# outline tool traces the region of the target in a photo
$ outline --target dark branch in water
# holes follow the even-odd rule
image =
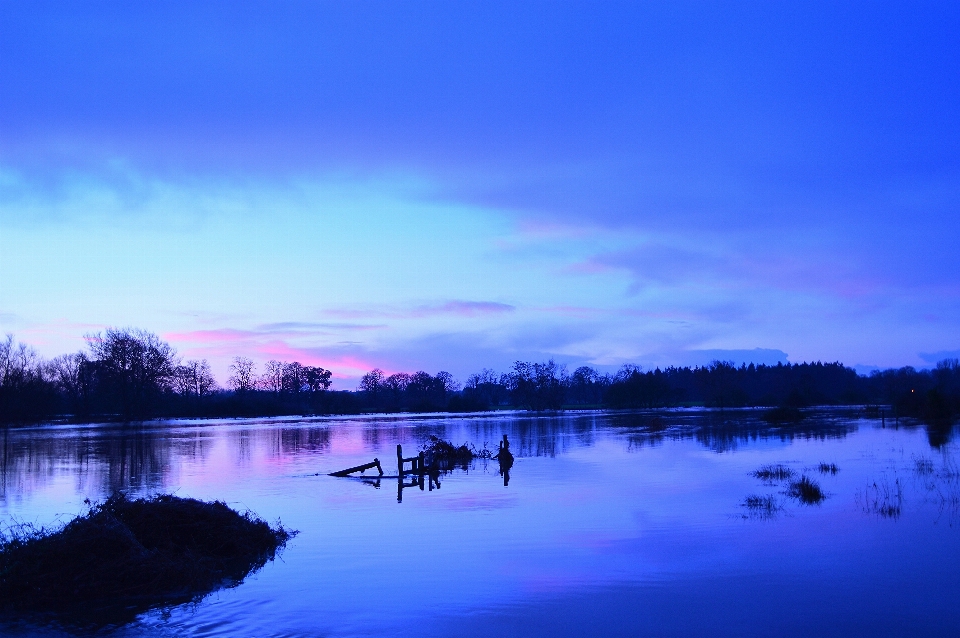
[[[70,624],[97,626],[127,622],[150,608],[196,601],[218,588],[237,586],[246,576],[262,567],[295,533],[279,525],[275,528],[250,513],[237,513],[222,502],[206,502],[169,495],[133,500],[119,493],[53,532],[29,528],[16,530],[0,544],[0,609],[8,613],[52,618]]]

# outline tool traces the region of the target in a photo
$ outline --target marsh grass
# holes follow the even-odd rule
[[[826,474],[835,475],[840,471],[837,465],[833,463],[820,463],[817,468],[821,474]]]
[[[899,478],[896,478],[892,484],[884,477],[868,486],[864,491],[863,502],[865,511],[878,515],[883,518],[898,519],[902,513],[903,501],[903,488]]]
[[[803,474],[800,479],[796,481],[792,481],[788,486],[787,495],[803,504],[808,505],[818,504],[825,500],[826,496],[818,484]]]
[[[934,474],[934,465],[932,460],[922,457],[920,458],[915,458],[915,472],[921,476],[928,476]]]
[[[275,528],[250,513],[237,513],[222,502],[206,502],[168,495],[132,500],[120,492],[54,531],[22,525],[9,531],[0,542],[0,609],[8,613],[47,616],[73,623],[97,626],[127,622],[146,609],[198,600],[215,589],[238,585],[247,575],[263,566],[295,534],[279,525]]]
[[[763,481],[772,482],[783,481],[788,480],[794,476],[794,472],[788,468],[782,465],[768,465],[760,468],[752,473],[753,476]]]
[[[771,495],[751,495],[746,497],[741,506],[748,510],[748,518],[770,519],[775,517],[783,508],[779,500]]]

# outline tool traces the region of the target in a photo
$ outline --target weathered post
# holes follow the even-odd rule
[[[401,444],[397,444],[397,449],[398,471],[398,476],[402,478],[403,472],[403,465],[402,448]]]
[[[421,451],[418,456],[418,462],[417,460],[418,467],[418,471],[422,474],[424,471],[424,458],[425,456],[423,451]]]

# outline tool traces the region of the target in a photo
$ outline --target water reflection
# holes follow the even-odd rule
[[[693,440],[706,449],[725,453],[756,441],[771,440],[781,441],[842,439],[868,421],[858,420],[854,411],[828,411],[813,413],[798,423],[770,424],[755,410],[702,411],[677,410],[657,412],[587,412],[539,416],[522,413],[452,417],[395,415],[348,419],[321,419],[305,422],[218,421],[196,424],[182,422],[23,429],[4,429],[0,449],[0,502],[7,502],[11,497],[44,488],[66,473],[73,477],[73,490],[88,495],[108,495],[118,490],[149,491],[177,482],[175,475],[184,463],[206,463],[214,445],[227,445],[232,463],[240,468],[252,464],[256,455],[276,460],[303,455],[321,456],[329,453],[335,436],[356,436],[363,451],[373,452],[386,446],[401,444],[417,447],[431,435],[446,438],[466,436],[471,444],[484,448],[509,434],[511,461],[499,463],[498,473],[507,487],[514,457],[556,457],[576,448],[594,446],[599,428],[612,428],[622,434],[629,450],[662,445],[665,441]],[[952,431],[927,429],[932,449],[941,449]],[[429,478],[425,488],[439,488],[439,477]],[[417,485],[398,486],[398,500],[404,487],[421,487]]]
[[[742,599],[754,601],[769,593],[770,577],[790,584],[808,576],[816,584],[828,572],[842,592],[857,592],[881,582],[884,589],[914,592],[900,617],[937,619],[929,601],[959,593],[957,529],[935,524],[960,508],[955,443],[932,447],[922,426],[864,417],[853,411],[814,411],[798,423],[770,424],[752,410],[672,410],[606,413],[434,415],[155,423],[132,427],[104,426],[4,431],[0,459],[0,513],[47,523],[59,512],[72,512],[85,495],[99,500],[113,490],[164,491],[246,507],[301,531],[285,558],[245,584],[190,611],[178,609],[166,618],[151,616],[122,636],[157,635],[156,626],[173,635],[396,635],[412,627],[427,637],[462,633],[437,623],[439,605],[458,619],[488,614],[475,633],[543,634],[540,626],[496,624],[505,608],[535,610],[558,601],[570,601],[563,609],[592,609],[588,592],[608,591],[622,601],[608,610],[627,629],[619,635],[707,635],[710,628],[691,629],[675,623],[693,616],[681,608],[692,600],[715,600],[729,591],[720,580],[735,571],[742,576]],[[411,457],[431,443],[430,436],[492,452],[489,457],[447,473],[392,474],[397,444]],[[623,598],[625,590],[693,583],[662,626],[652,624],[642,598]],[[857,506],[856,496],[883,479],[904,489],[899,517],[885,517]],[[820,485],[827,500],[809,507],[787,493],[804,476]],[[328,473],[369,463],[374,457],[383,461],[384,476],[329,477]],[[583,618],[559,629],[565,635],[595,635],[594,619]],[[835,608],[826,597],[813,597],[803,616],[818,619]],[[888,603],[877,598],[877,607],[850,613],[851,623],[863,622]],[[743,611],[733,608],[708,622],[740,622]],[[410,591],[443,591],[443,601],[408,596]],[[383,531],[416,528],[418,543],[406,535]],[[511,459],[499,453],[507,434]]]

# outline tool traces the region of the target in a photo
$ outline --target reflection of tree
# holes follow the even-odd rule
[[[594,445],[600,432],[611,432],[625,442],[630,450],[668,440],[691,439],[712,450],[726,450],[753,439],[831,438],[844,436],[855,427],[852,419],[837,418],[835,414],[813,415],[796,425],[772,426],[748,411],[728,410],[722,415],[716,412],[589,412],[541,415],[518,413],[485,414],[456,418],[386,416],[313,422],[245,424],[241,426],[173,428],[165,423],[132,426],[107,425],[66,430],[6,430],[0,450],[0,499],[37,490],[67,472],[76,478],[77,492],[99,499],[120,488],[143,492],[163,489],[178,482],[177,472],[183,460],[207,459],[216,442],[227,441],[227,452],[237,465],[245,465],[258,455],[274,458],[329,452],[333,438],[339,435],[358,436],[370,452],[398,444],[419,446],[432,434],[447,440],[493,449],[506,433],[515,457],[553,457],[579,447]]]

